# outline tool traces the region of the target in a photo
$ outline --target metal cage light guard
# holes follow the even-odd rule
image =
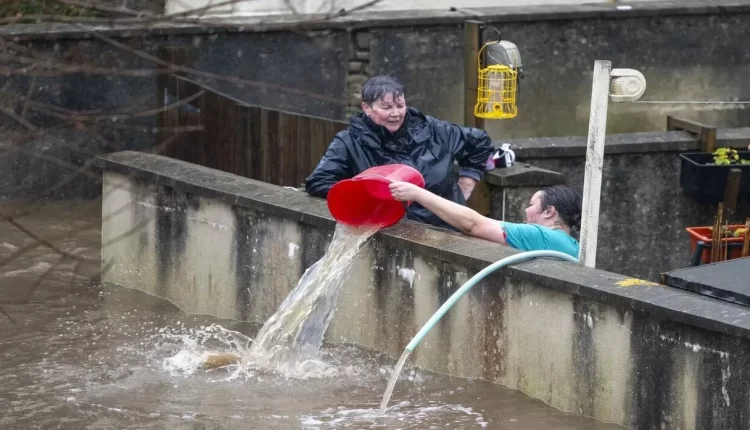
[[[482,69],[481,64],[482,54],[488,45],[499,44],[499,41],[492,41],[483,45],[477,55],[478,73],[477,101],[474,111],[474,115],[479,118],[490,119],[506,119],[516,117],[518,112],[516,102],[518,71],[506,65],[500,64],[491,64]]]

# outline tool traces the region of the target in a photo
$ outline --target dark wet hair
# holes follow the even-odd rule
[[[384,97],[385,95],[390,94],[393,96],[394,100],[400,97],[404,96],[404,87],[396,78],[389,76],[374,76],[367,81],[363,87],[361,93],[362,102],[372,105],[376,101]]]
[[[554,206],[560,218],[570,229],[572,233],[577,233],[580,229],[582,209],[582,200],[580,194],[571,188],[564,185],[555,185],[539,190],[542,192],[541,199],[541,206],[543,210],[550,206]]]

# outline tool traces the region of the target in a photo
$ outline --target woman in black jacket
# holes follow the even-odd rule
[[[325,198],[333,185],[339,181],[351,178],[371,167],[389,164],[404,164],[415,168],[424,176],[426,189],[437,195],[465,206],[476,183],[481,179],[493,150],[491,140],[486,132],[479,129],[463,127],[425,115],[413,108],[407,108],[403,87],[394,77],[377,76],[370,79],[362,89],[362,111],[351,117],[349,127],[336,135],[317,167],[306,180],[306,190],[310,195]],[[418,203],[409,206],[406,218],[442,227],[450,227]],[[453,179],[453,166],[456,161],[460,167],[458,182]]]

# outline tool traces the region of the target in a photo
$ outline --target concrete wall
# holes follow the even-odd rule
[[[686,227],[712,225],[717,211],[716,207],[695,202],[684,194],[680,185],[681,162],[679,152],[699,151],[697,139],[684,132],[664,132],[660,133],[639,133],[608,136],[605,147],[596,267],[645,279],[658,280],[660,273],[689,266],[692,258]],[[582,193],[585,169],[586,136],[561,138],[521,139],[510,141],[518,160],[539,168],[547,169],[564,174],[567,184]],[[540,186],[521,188],[507,188],[505,206],[506,220],[523,222],[525,209],[531,196]],[[716,145],[745,149],[750,145],[750,128],[719,130]],[[492,186],[493,192],[490,217],[502,219],[502,187]],[[732,221],[743,222],[750,213],[750,201],[741,201]]]
[[[632,3],[633,10],[618,10],[611,4],[522,6],[449,11],[371,12],[316,22],[291,21],[288,17],[245,18],[221,21],[205,27],[189,24],[153,25],[149,27],[97,27],[97,31],[126,46],[121,49],[72,25],[12,25],[0,29],[0,33],[62,65],[99,67],[100,73],[66,72],[32,79],[22,75],[0,77],[9,108],[19,115],[23,110],[23,98],[29,93],[36,102],[76,112],[94,111],[98,114],[148,111],[157,108],[156,81],[159,73],[130,74],[158,68],[154,62],[136,55],[132,50],[156,57],[165,45],[188,49],[187,65],[198,71],[188,76],[254,105],[343,120],[358,107],[358,91],[370,75],[384,73],[396,75],[406,84],[408,103],[439,117],[458,122],[463,118],[462,22],[478,18],[501,30],[504,37],[520,46],[526,73],[519,94],[519,117],[505,121],[487,121],[487,128],[495,139],[586,134],[588,120],[591,74],[595,59],[610,59],[615,66],[641,69],[649,82],[645,100],[750,100],[750,80],[737,78],[750,73],[750,52],[745,47],[750,31],[746,23],[750,6],[713,1]],[[41,114],[32,105],[26,118],[34,127],[45,128],[62,124],[74,150],[65,150],[51,138],[31,147],[32,154],[41,145],[73,168],[56,165],[27,171],[26,166],[52,162],[0,152],[0,164],[11,173],[0,199],[23,198],[15,189],[26,187],[34,194],[82,164],[78,160],[121,149],[148,149],[158,144],[154,116],[83,122]],[[609,133],[662,130],[669,113],[725,127],[750,126],[746,105],[619,104],[610,107]],[[56,196],[88,196],[86,189],[99,187],[93,183],[73,187],[66,185]],[[0,124],[4,130],[26,130],[9,116],[1,115]],[[0,144],[17,145],[6,138]]]
[[[278,14],[306,14],[335,13],[342,9],[349,10],[357,10],[362,13],[389,11],[435,10],[447,10],[458,5],[454,2],[449,0],[412,0],[406,1],[384,0],[373,3],[363,0],[268,0],[264,1],[246,0],[194,13],[193,15],[204,16],[262,16]],[[502,6],[545,5],[611,3],[617,0],[506,0]],[[175,13],[188,11],[206,7],[217,2],[209,0],[166,0],[166,13]],[[472,0],[461,3],[460,8],[467,10],[497,6],[498,2],[494,0]],[[638,0],[639,3],[657,0]],[[617,3],[634,3],[621,0]]]
[[[748,391],[750,312],[744,307],[664,286],[618,286],[625,276],[551,260],[537,260],[508,268],[485,279],[464,297],[424,340],[411,359],[420,367],[463,377],[482,378],[516,388],[561,409],[637,428],[727,429],[745,427],[750,409]],[[104,280],[166,297],[184,310],[260,322],[272,314],[306,268],[323,255],[335,227],[323,202],[300,193],[154,155],[123,152],[98,160],[105,171],[102,232]],[[508,248],[408,223],[378,233],[357,258],[326,337],[331,342],[353,342],[396,357],[425,321],[459,286],[487,264],[514,253]]]
[[[574,136],[587,134],[594,60],[611,60],[614,68],[633,68],[642,72],[647,80],[647,89],[642,100],[750,100],[750,81],[736,77],[750,73],[750,54],[745,47],[750,35],[746,14],[707,16],[646,16],[640,17],[545,20],[512,22],[486,20],[501,29],[503,37],[514,42],[520,49],[526,76],[520,83],[518,98],[518,117],[508,120],[487,120],[484,125],[494,139],[552,136]],[[373,29],[372,70],[373,74],[390,73],[401,78],[406,85],[408,102],[434,115],[458,122],[463,121],[462,99],[464,79],[461,63],[463,48],[463,29],[458,26],[436,26]],[[750,125],[747,105],[631,104],[611,104],[609,111],[608,134],[665,130],[666,116],[671,114],[719,126],[738,127]]]
[[[615,67],[635,68],[644,73],[649,85],[644,100],[749,100],[750,82],[737,78],[750,72],[750,53],[744,48],[750,32],[746,22],[750,6],[712,2],[681,3],[652,1],[635,4],[632,10],[618,10],[611,4],[526,6],[448,11],[385,12],[353,15],[305,24],[285,18],[248,18],[219,21],[208,28],[192,25],[153,26],[149,28],[98,29],[131,47],[153,55],[160,46],[171,45],[190,47],[190,67],[239,79],[220,80],[194,76],[251,104],[338,119],[346,119],[346,106],[356,98],[356,85],[346,88],[347,77],[353,75],[394,74],[406,84],[408,102],[428,113],[453,121],[463,121],[463,21],[476,18],[501,30],[503,37],[519,45],[526,74],[519,92],[519,116],[509,121],[487,121],[487,128],[495,139],[549,136],[581,135],[587,130],[593,64],[596,59],[610,59]],[[663,130],[667,114],[674,114],[725,127],[749,126],[746,105],[619,104],[611,106],[609,133]],[[53,51],[57,58],[81,61],[105,67],[145,64],[153,65],[97,40],[80,41],[88,35],[77,27],[32,25],[7,27],[3,32],[32,41],[32,46]],[[70,81],[52,78],[71,99],[62,101],[70,109],[83,109],[88,97],[77,97],[77,89],[88,91],[88,76],[73,74]],[[317,98],[256,85],[241,80],[267,83],[304,91],[334,100],[324,102]],[[108,93],[108,86],[93,86],[90,91],[98,90],[96,100],[111,95],[108,100],[123,101],[122,91]],[[151,96],[146,86],[127,89],[131,99]],[[367,41],[359,55],[352,53],[355,40]],[[107,78],[109,87],[120,86],[121,78]],[[351,68],[350,60],[364,63]],[[29,86],[20,85],[21,95]],[[37,94],[42,100],[47,92]]]

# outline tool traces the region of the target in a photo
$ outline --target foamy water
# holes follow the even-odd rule
[[[329,355],[325,358],[305,360],[292,367],[264,367],[265,363],[253,360],[251,349],[252,339],[238,332],[226,329],[218,324],[195,329],[175,328],[162,328],[150,338],[160,347],[153,353],[163,352],[170,347],[178,349],[171,355],[163,359],[161,369],[172,376],[184,378],[205,378],[214,382],[230,382],[239,380],[248,385],[268,383],[293,384],[295,380],[301,381],[356,380],[376,382],[393,373],[393,366],[377,364],[369,360],[350,363],[343,363]],[[382,413],[377,403],[378,397],[375,388],[372,398],[373,402],[359,407],[328,407],[316,413],[305,414],[299,417],[299,424],[307,429],[340,428],[355,426],[379,427],[397,425],[401,428],[429,428],[433,424],[443,426],[446,421],[461,428],[485,428],[488,424],[482,414],[460,404],[442,404],[434,400],[425,402],[401,401],[389,407],[386,413]],[[201,366],[209,356],[228,352],[237,353],[242,357],[242,362],[215,369],[205,370]],[[425,382],[426,376],[412,367],[401,379],[406,382],[418,385]],[[353,349],[338,348],[338,359],[349,360]],[[363,353],[358,350],[355,355]]]
[[[450,427],[451,428],[485,428],[489,424],[480,413],[474,412],[472,408],[459,405],[441,405],[434,402],[430,405],[415,405],[408,401],[403,401],[389,409],[388,414],[382,414],[378,408],[350,409],[342,407],[328,409],[317,415],[303,416],[300,423],[307,428],[340,428],[365,425],[369,427],[404,428],[426,429]]]
[[[283,378],[306,379],[325,378],[339,376],[342,372],[337,368],[318,359],[308,359],[286,367],[269,366],[265,357],[257,357],[250,347],[253,339],[238,332],[226,329],[219,325],[213,325],[185,331],[163,328],[159,333],[152,336],[153,340],[160,343],[163,347],[169,342],[180,349],[162,360],[162,369],[174,376],[191,376],[198,372],[215,375],[219,379],[229,381],[238,379],[249,380],[264,375]],[[231,354],[239,357],[239,362],[213,369],[204,369],[203,364],[210,358],[223,354]]]

